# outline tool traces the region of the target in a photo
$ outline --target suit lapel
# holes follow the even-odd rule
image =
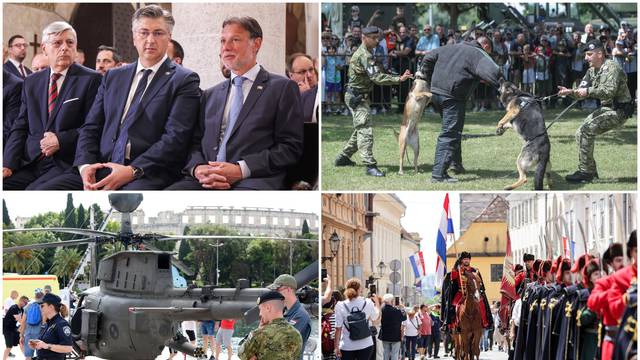
[[[214,144],[218,145],[220,137],[221,125],[222,124],[225,110],[225,105],[221,106],[219,104],[226,104],[229,93],[230,87],[230,83],[227,79],[220,88],[218,88],[214,94],[212,94],[213,99],[208,103],[212,107],[209,109],[213,115],[212,122],[213,127],[214,131]]]
[[[114,87],[115,91],[119,93],[114,96],[109,98],[109,100],[103,99],[104,102],[113,100],[115,104],[116,113],[115,120],[119,123],[122,118],[133,80],[136,74],[137,62],[135,62],[127,66],[131,67],[123,74],[127,75],[125,76],[116,77],[113,81],[112,87]],[[104,96],[106,97],[109,92],[107,88]],[[120,93],[120,91],[124,91],[124,93]],[[104,76],[108,76],[108,74]]]
[[[73,88],[77,80],[76,74],[78,69],[76,64],[72,64],[69,69],[61,87],[58,92],[55,106],[46,123],[45,130],[48,130],[63,104],[71,88]]]
[[[41,72],[34,76],[39,76],[36,82],[36,89],[38,89],[35,93],[40,92],[40,96],[36,96],[35,99],[37,103],[37,109],[40,109],[42,126],[46,129],[49,117],[48,110],[48,102],[49,82],[51,71],[48,67],[47,70]]]
[[[256,78],[244,103],[240,113],[229,138],[231,138],[246,118],[249,113],[253,108],[255,104],[262,94],[266,89],[269,77],[268,72],[261,68]]]

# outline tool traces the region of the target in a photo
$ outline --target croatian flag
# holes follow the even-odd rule
[[[442,284],[446,271],[446,256],[447,240],[449,237],[453,237],[453,224],[452,222],[449,204],[449,197],[447,192],[444,200],[442,218],[438,230],[436,244],[436,252],[437,256],[436,263],[436,278],[437,290],[441,289]]]
[[[416,279],[420,279],[424,274],[422,270],[423,268],[417,252],[409,257],[410,263],[411,265]]]

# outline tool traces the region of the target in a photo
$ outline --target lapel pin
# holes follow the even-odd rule
[[[164,75],[170,75],[170,72],[168,71],[164,73],[166,74]]]
[[[258,85],[257,88],[257,90],[262,90],[263,88],[263,86],[262,85]]]

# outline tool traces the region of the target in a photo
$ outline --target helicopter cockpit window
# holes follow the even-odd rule
[[[168,270],[170,269],[171,259],[171,255],[169,254],[159,254],[158,257],[158,269],[163,270]]]

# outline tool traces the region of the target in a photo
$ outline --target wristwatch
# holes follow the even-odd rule
[[[144,173],[143,169],[138,167],[132,166],[131,166],[133,170],[133,176],[136,180],[140,178],[144,175]]]

